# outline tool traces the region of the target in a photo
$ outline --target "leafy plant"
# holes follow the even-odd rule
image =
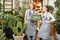
[[[23,21],[24,20],[25,14],[25,12],[27,8],[23,7],[18,7],[18,9],[20,13],[20,17]]]
[[[2,3],[0,1],[0,13],[1,11]]]
[[[60,8],[59,8],[56,13],[57,16],[60,16]]]
[[[38,15],[37,13],[32,16],[32,21],[39,22],[37,21],[41,20],[41,16],[40,18],[41,15]]]
[[[49,7],[49,10],[52,14],[54,9],[52,6],[51,6],[47,6]]]
[[[4,14],[12,14],[13,15],[14,14],[13,11],[3,11]]]
[[[59,30],[60,26],[60,8],[59,8],[56,13],[56,26],[55,24],[57,32],[59,35],[60,33],[60,28]]]
[[[25,29],[27,25],[25,23],[22,28],[22,24],[19,20],[19,22],[17,22],[17,27],[14,27],[13,30],[15,34],[15,35],[20,36],[22,36]]]
[[[20,13],[19,17],[22,24],[24,23],[25,13],[25,12],[27,8],[23,7],[18,7],[19,13]]]
[[[17,15],[18,20],[19,19],[20,19],[17,23],[17,28],[14,29],[15,31],[14,30],[15,34],[16,35],[22,36],[25,29],[27,25],[28,24],[24,24],[24,20],[26,8],[24,7],[18,7],[19,13],[21,14]]]
[[[60,6],[60,0],[56,0],[55,5],[58,9]]]
[[[4,30],[4,25],[8,24],[8,23],[11,19],[11,15],[13,18],[13,15],[7,12],[5,14],[5,12],[1,15],[0,19],[3,21],[1,21],[2,27]],[[9,12],[10,12],[10,11],[9,10]]]
[[[57,32],[59,35],[60,33],[60,28],[59,30],[60,26],[60,0],[56,0],[55,5],[58,9],[56,13],[56,26],[55,24]]]
[[[2,14],[0,19],[3,21],[1,21],[2,29],[4,29],[4,26],[7,25],[12,28],[15,35],[17,35],[22,36],[24,31],[26,27],[26,24],[24,24],[25,10],[27,9],[24,7],[20,8],[22,9],[17,9],[21,12],[20,13],[16,15],[11,11],[3,11],[3,14]]]

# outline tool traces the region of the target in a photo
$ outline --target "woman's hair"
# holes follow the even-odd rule
[[[47,8],[47,12],[49,12],[49,8],[48,5],[43,6]]]
[[[33,7],[33,11],[35,9],[35,5],[33,3],[29,3],[29,7],[30,9],[30,4],[32,4],[34,8]]]

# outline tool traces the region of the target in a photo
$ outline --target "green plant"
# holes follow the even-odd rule
[[[20,17],[23,21],[24,20],[25,14],[25,12],[27,8],[23,7],[18,7],[18,9],[20,13]]]
[[[25,12],[27,8],[25,7],[18,7],[18,9],[20,13],[19,15],[18,15],[22,24],[24,24]]]
[[[56,16],[60,16],[60,8],[59,8],[56,13]]]
[[[52,14],[54,10],[54,8],[52,6],[48,6],[49,8],[49,10]]]
[[[2,15],[2,20],[4,25],[9,23],[9,21],[13,19],[15,17],[12,12],[13,11],[4,11]]]
[[[14,14],[13,11],[3,11],[3,14],[12,14],[13,15]]]
[[[56,0],[55,5],[58,9],[60,6],[60,0]]]
[[[14,27],[13,30],[16,36],[22,36],[25,29],[27,25],[26,24],[22,25],[23,24],[19,21],[18,23],[17,21],[17,27]]]
[[[26,24],[24,24],[25,11],[27,9],[25,7],[21,7],[23,8],[19,9],[20,13],[16,15],[11,11],[3,11],[3,15],[2,13],[1,18],[2,22],[1,20],[2,25],[1,23],[2,27],[3,30],[4,28],[4,26],[7,25],[11,27],[12,28],[15,35],[19,35],[22,36],[25,28],[26,28]]]
[[[26,8],[24,7],[18,7],[19,13],[21,14],[17,15],[16,15],[18,19],[17,26],[16,24],[17,28],[16,27],[12,28],[15,30],[13,30],[15,34],[15,35],[22,36],[25,29],[27,25],[28,24],[24,24],[24,20]],[[19,19],[20,19],[20,20],[19,21]]]
[[[55,5],[58,9],[56,13],[56,25],[55,26],[58,34],[60,34],[60,28],[59,30],[60,26],[60,0],[56,0]]]
[[[1,11],[2,3],[0,1],[0,13]]]
[[[57,22],[55,28],[56,26],[57,33],[60,34],[60,22]]]
[[[41,16],[40,18],[41,15],[38,15],[36,12],[36,14],[32,16],[32,21],[39,22],[37,21],[41,20]]]
[[[56,13],[56,29],[58,34],[60,34],[60,28],[59,30],[60,26],[60,8],[59,8]]]
[[[59,9],[56,13],[56,21],[59,22],[60,22],[60,11]]]

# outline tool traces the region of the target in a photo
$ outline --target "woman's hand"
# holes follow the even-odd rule
[[[37,26],[37,31],[39,31],[39,28]]]

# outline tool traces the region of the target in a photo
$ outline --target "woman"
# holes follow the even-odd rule
[[[35,40],[36,36],[36,28],[34,24],[34,22],[32,22],[32,15],[36,12],[34,10],[34,6],[31,2],[29,5],[29,9],[27,11],[26,9],[25,18],[25,23],[27,23],[27,27],[25,32],[27,36],[28,40]]]
[[[38,37],[42,40],[49,40],[50,28],[50,23],[55,21],[55,19],[53,15],[49,12],[49,10],[48,6],[44,6],[43,9],[44,14],[43,12],[42,15],[42,21],[39,21],[43,23],[42,24],[40,28],[38,33]]]

